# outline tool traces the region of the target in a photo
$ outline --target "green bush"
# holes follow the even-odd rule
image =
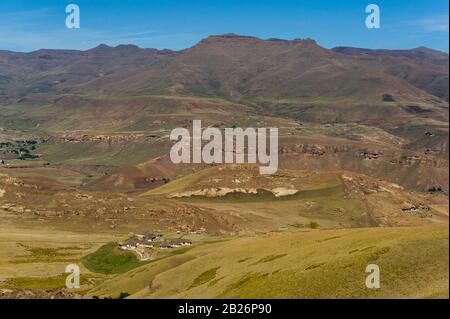
[[[312,222],[314,221],[310,222],[309,226],[312,230],[313,229],[319,228],[319,224],[316,222]]]
[[[141,262],[134,253],[128,251],[124,252],[119,250],[117,243],[109,243],[99,248],[99,249],[95,252],[86,256],[82,259],[83,263],[90,271],[99,273],[108,274],[112,274],[123,273],[140,266],[145,264],[148,262]]]

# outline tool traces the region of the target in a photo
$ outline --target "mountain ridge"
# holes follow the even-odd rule
[[[83,93],[96,94],[100,91],[109,93],[189,95],[194,96],[220,96],[228,99],[261,97],[276,98],[314,99],[325,96],[333,98],[357,96],[360,100],[367,96],[372,99],[384,93],[404,95],[404,98],[423,102],[429,98],[428,94],[448,102],[448,86],[445,82],[448,78],[448,55],[428,49],[396,50],[374,50],[343,47],[331,49],[322,48],[312,39],[261,39],[256,37],[231,34],[209,36],[191,47],[180,51],[162,50],[148,48],[144,49],[130,44],[123,44],[113,47],[103,44],[85,51],[71,50],[53,50],[43,49],[27,53],[0,51],[0,102],[36,93]],[[379,55],[393,59],[402,59],[402,70],[392,69],[388,62],[376,60]]]
[[[73,49],[41,48],[37,50],[29,51],[0,50],[0,53],[6,53],[4,52],[15,53],[22,53],[26,54],[36,52],[42,50],[65,51],[73,51],[84,52],[92,50],[96,48],[101,47],[115,48],[123,46],[132,46],[143,50],[148,49],[163,51],[180,52],[190,48],[190,47],[185,48],[178,50],[169,49],[169,48],[160,49],[149,47],[141,47],[137,45],[129,43],[122,43],[115,46],[112,46],[105,43],[101,43],[94,47],[87,49],[83,50],[77,49]],[[204,40],[209,38],[248,39],[252,39],[262,41],[269,41],[292,42],[311,41],[309,42],[314,43],[320,46],[317,41],[309,37],[305,38],[299,38],[287,39],[271,37],[269,38],[264,38],[248,35],[244,35],[232,33],[226,33],[222,34],[210,35],[198,41],[197,44]],[[329,48],[322,47],[329,50],[341,48],[358,49],[362,50],[379,51],[409,51],[423,49],[447,55],[448,57],[449,53],[447,52],[423,46],[416,47],[408,49],[374,49],[366,48],[343,45]],[[196,45],[194,43],[191,47]]]

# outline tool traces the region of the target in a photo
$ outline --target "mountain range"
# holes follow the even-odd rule
[[[250,36],[227,34],[205,38],[191,48],[179,51],[144,49],[131,45],[108,46],[103,44],[87,51],[65,50],[40,50],[28,53],[0,51],[0,124],[13,129],[25,129],[59,139],[63,135],[83,132],[88,135],[143,133],[160,139],[151,157],[167,155],[168,143],[161,138],[176,126],[190,127],[192,119],[202,118],[209,125],[223,127],[256,125],[265,121],[286,127],[303,123],[343,125],[363,125],[366,139],[369,131],[386,144],[380,134],[388,134],[389,139],[402,139],[384,146],[366,144],[365,148],[395,153],[385,157],[394,162],[404,157],[415,156],[428,167],[448,168],[448,129],[449,63],[448,54],[423,47],[409,50],[374,50],[344,47],[329,49],[321,47],[313,39],[297,39],[293,40],[271,39],[264,40]],[[152,159],[142,145],[112,146],[111,152],[136,152],[142,155],[118,164],[138,164]],[[318,140],[335,147],[355,138],[345,133],[321,132]],[[449,179],[436,172],[428,173],[424,183],[408,180],[407,185],[417,184],[420,189],[445,184]],[[393,175],[384,163],[382,168],[375,169],[377,176],[384,177]],[[68,153],[58,142],[58,147],[51,149],[54,155]],[[334,136],[343,134],[346,141],[334,141],[322,134]],[[286,133],[293,143],[305,143],[306,136],[302,133],[299,141],[292,141],[293,133]],[[98,155],[106,149],[93,147],[87,150]],[[359,167],[358,171],[367,173],[367,168]],[[397,182],[404,181],[402,177],[393,179]],[[411,174],[410,169],[401,176]],[[105,159],[104,165],[112,162]]]
[[[181,51],[142,49],[132,45],[120,45],[113,48],[103,44],[86,51],[64,50],[43,50],[27,53],[0,51],[1,97],[4,102],[35,94],[153,94],[220,97],[233,100],[259,98],[270,99],[323,100],[360,99],[373,103],[382,102],[382,94],[390,94],[395,99],[404,99],[412,102],[435,103],[448,100],[448,54],[422,47],[410,50],[374,50],[340,47],[329,49],[322,48],[314,40],[308,39],[283,40],[277,39],[262,40],[255,37],[228,34],[219,36],[210,36],[192,47]]]

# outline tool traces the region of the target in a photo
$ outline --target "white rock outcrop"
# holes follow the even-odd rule
[[[193,190],[181,192],[172,193],[167,196],[170,198],[179,198],[195,196],[201,196],[213,198],[214,197],[223,197],[230,193],[253,194],[255,195],[258,194],[258,189],[254,188],[236,188],[220,187],[218,188],[209,188],[197,190]],[[263,189],[270,192],[276,197],[279,197],[293,195],[299,191],[297,189],[293,189],[287,188],[280,187],[272,189]]]

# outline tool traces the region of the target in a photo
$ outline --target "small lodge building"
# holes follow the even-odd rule
[[[191,241],[187,239],[178,238],[180,239],[168,240],[163,242],[160,246],[161,249],[178,248],[184,246],[188,246],[192,245],[192,241]]]
[[[163,236],[160,234],[151,233],[147,232],[128,239],[127,241],[119,244],[119,248],[123,250],[132,250],[136,251],[140,248],[154,248],[155,241],[161,241]],[[164,240],[159,246],[160,249],[178,248],[179,247],[192,245],[192,241],[188,239],[180,238],[170,240]]]
[[[124,243],[119,243],[119,248],[123,250],[135,250],[140,247],[149,248],[153,248],[153,244],[151,240],[149,241],[150,240],[131,238]]]
[[[167,241],[165,241],[158,247],[161,249],[166,249],[173,248],[171,243]]]
[[[140,240],[137,245],[139,247],[149,248],[153,248],[154,247],[152,242],[141,240]]]
[[[149,233],[145,233],[141,235],[137,235],[140,240],[143,241],[148,242],[152,242],[158,238],[163,236],[159,234]]]
[[[134,238],[130,238],[124,243],[119,243],[119,248],[123,250],[135,250],[137,247],[139,242],[140,241]]]
[[[180,239],[176,239],[172,241],[175,244],[181,246],[188,246],[192,245],[192,241],[187,239],[179,238]]]

